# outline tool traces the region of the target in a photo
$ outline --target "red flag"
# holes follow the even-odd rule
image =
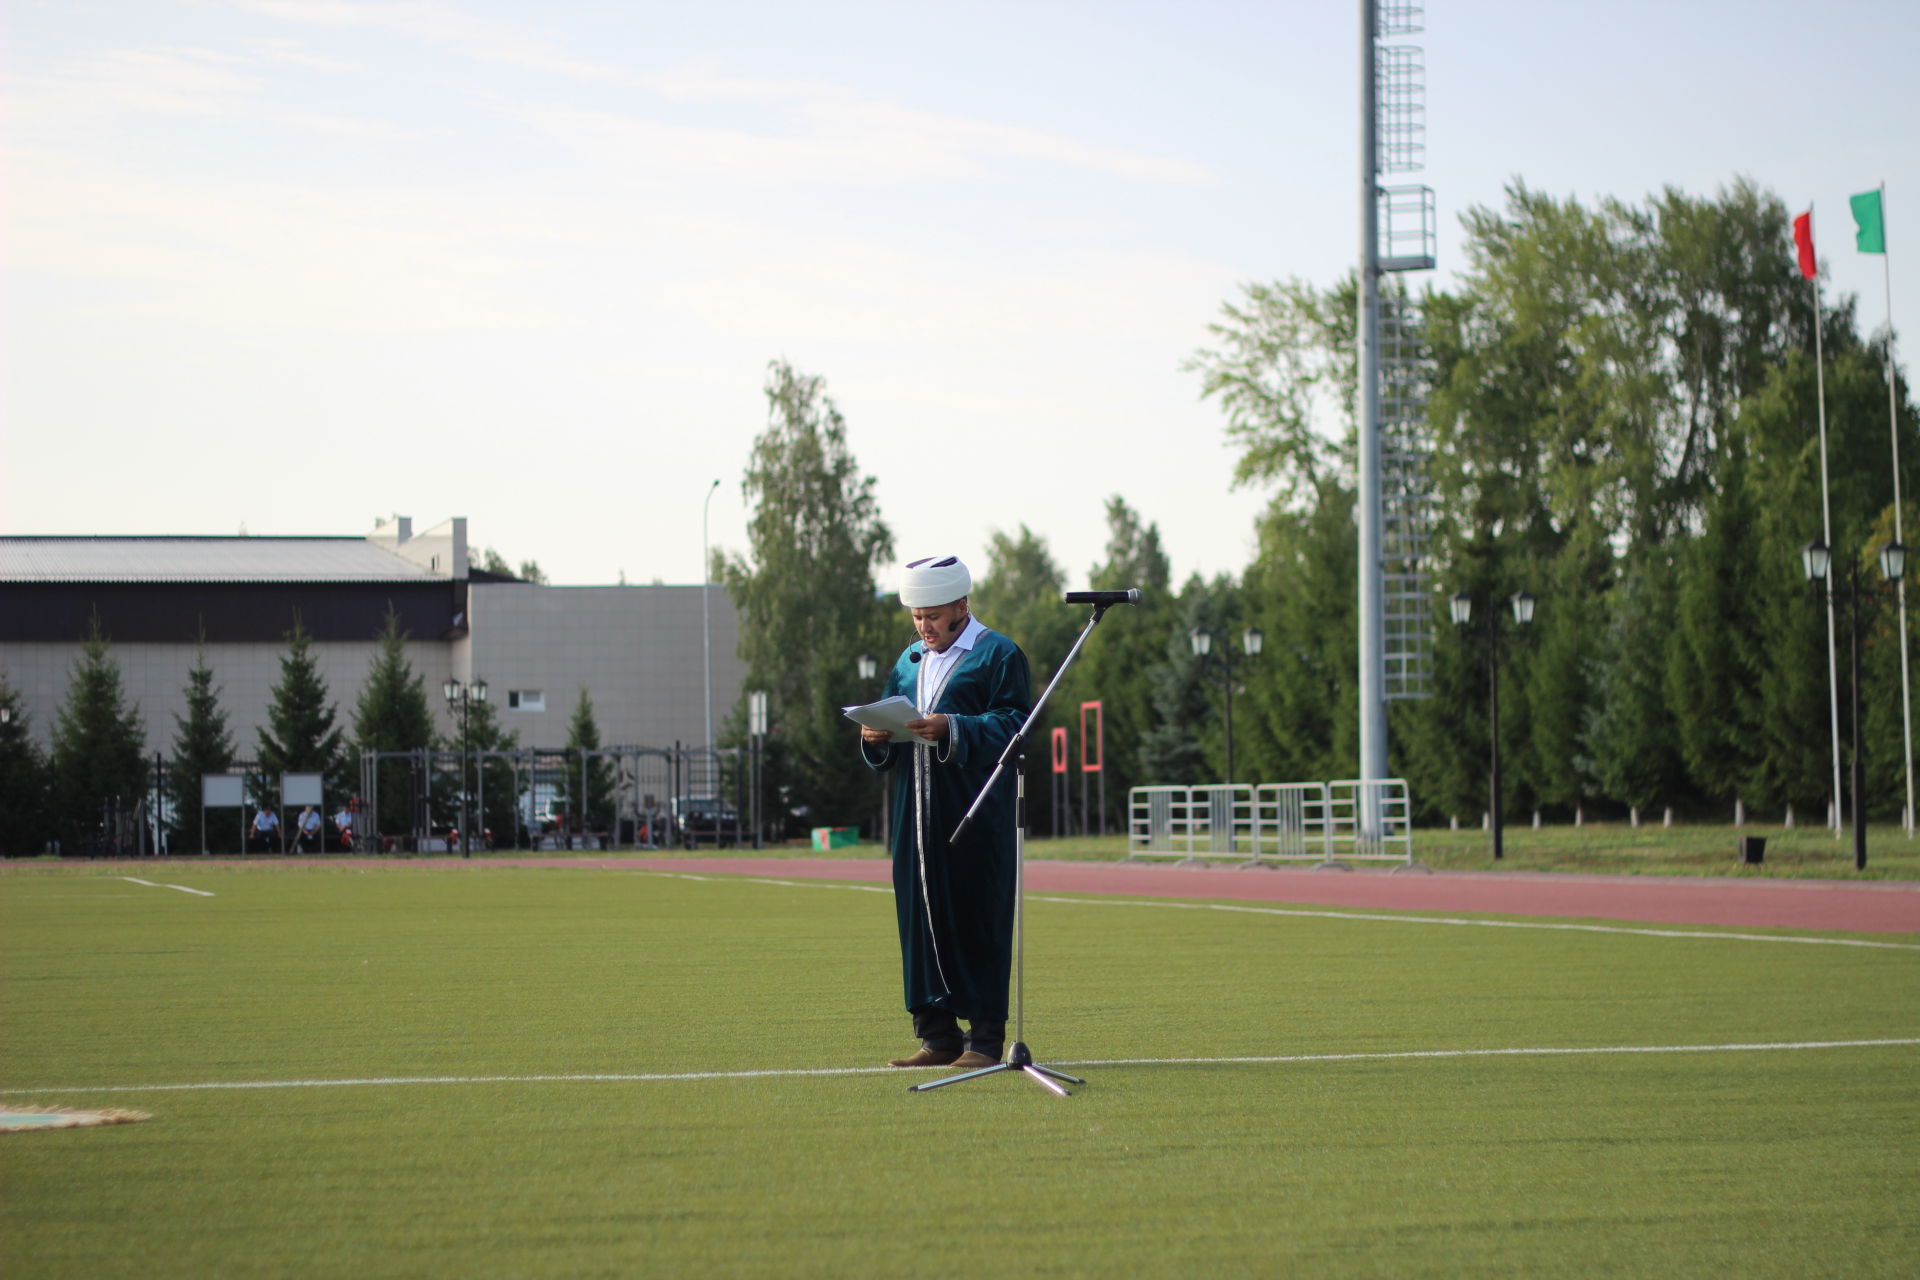
[[[1806,280],[1815,280],[1818,274],[1811,224],[1811,210],[1792,219],[1793,235],[1797,250],[1799,271]]]

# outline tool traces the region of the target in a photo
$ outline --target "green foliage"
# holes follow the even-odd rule
[[[424,677],[415,672],[405,650],[409,634],[401,628],[397,611],[390,606],[379,639],[379,650],[373,658],[355,706],[352,778],[363,778],[362,752],[408,752],[431,748],[436,738]],[[383,833],[411,832],[412,765],[407,761],[396,759],[379,762],[377,830]]]
[[[1264,632],[1263,655],[1246,670],[1247,693],[1236,721],[1236,771],[1249,780],[1287,782],[1352,777],[1358,752],[1357,633],[1357,535],[1352,517],[1353,491],[1347,483],[1327,483],[1303,510],[1275,502],[1258,525],[1257,557],[1246,573],[1241,595],[1246,622]]]
[[[589,691],[583,686],[570,720],[567,741],[569,760],[566,776],[555,788],[555,804],[571,815],[584,815],[587,831],[610,831],[613,821],[615,780],[612,763],[603,757],[594,757],[586,764],[584,803],[581,794],[581,753],[598,749],[603,746]]]
[[[279,780],[287,773],[320,773],[329,798],[349,794],[357,785],[350,781],[343,739],[325,682],[319,673],[310,635],[296,616],[295,626],[287,634],[288,650],[281,660],[281,678],[272,691],[267,725],[258,729],[258,759],[264,786],[274,791],[256,798],[277,808]]]
[[[1104,560],[1092,569],[1090,587],[1095,590],[1141,589],[1142,603],[1109,614],[1088,642],[1061,690],[1076,719],[1082,702],[1100,700],[1104,719],[1104,784],[1109,830],[1123,825],[1129,787],[1157,783],[1147,758],[1148,736],[1155,726],[1155,669],[1167,661],[1169,639],[1182,615],[1171,591],[1171,568],[1156,525],[1145,521],[1117,494],[1106,503],[1109,534]]]
[[[535,560],[521,561],[517,569],[510,564],[504,555],[494,548],[488,546],[479,548],[473,557],[474,566],[485,572],[536,584],[545,584],[549,579]]]
[[[66,698],[58,714],[50,755],[56,821],[65,840],[76,841],[98,824],[102,805],[113,801],[129,807],[141,798],[147,784],[144,750],[144,730],[138,708],[127,703],[119,667],[96,615],[71,674]]]
[[[1298,279],[1271,285],[1245,284],[1241,302],[1223,304],[1224,319],[1207,329],[1217,346],[1198,351],[1182,367],[1202,375],[1202,397],[1216,399],[1228,417],[1227,437],[1242,451],[1234,473],[1238,483],[1272,482],[1290,500],[1319,487],[1351,467],[1351,439],[1344,460],[1325,436],[1327,421],[1336,418],[1353,428],[1358,359],[1353,339],[1358,287],[1352,275],[1326,293]]]
[[[855,665],[863,652],[890,664],[906,631],[896,606],[877,597],[874,572],[893,557],[893,537],[880,517],[873,479],[862,475],[847,442],[846,424],[819,377],[801,375],[782,360],[771,363],[765,391],[769,408],[769,425],[755,441],[742,491],[753,507],[746,558],[716,557],[715,573],[729,590],[740,620],[739,655],[747,666],[744,687],[768,692],[769,728],[764,764],[767,794],[783,799],[773,810],[805,810],[808,825],[855,825],[871,810],[873,783],[840,707],[868,699]],[[744,725],[744,711],[732,718],[736,727]]]
[[[20,694],[0,675],[0,707],[8,713],[0,723],[0,816],[0,856],[14,857],[38,854],[52,836],[47,764],[32,737],[30,721]]]
[[[516,791],[516,773],[511,764],[504,760],[482,758],[478,752],[513,751],[518,745],[518,736],[501,725],[496,702],[476,702],[469,704],[466,737],[469,751],[476,753],[469,777],[475,787],[481,827],[492,832],[496,847],[512,843],[519,825],[519,795]],[[608,784],[603,797],[603,811],[611,813],[611,767],[604,761],[598,761]],[[598,737],[597,726],[587,726],[585,730]]]
[[[1668,562],[1650,558],[1627,568],[1614,592],[1594,667],[1595,691],[1585,727],[1599,793],[1631,808],[1649,808],[1662,796],[1676,796],[1685,792],[1685,773],[1676,748],[1674,718],[1665,694],[1669,636],[1674,634],[1674,574]]]
[[[1041,696],[1085,624],[1085,614],[1062,603],[1068,581],[1042,539],[1023,524],[1014,535],[996,529],[990,537],[986,564],[976,567],[969,609],[985,625],[1015,640],[1028,658],[1035,701]],[[1026,765],[1030,809],[1029,830],[1052,830],[1054,818],[1051,736],[1055,727],[1068,730],[1069,797],[1078,802],[1078,709],[1058,690],[1036,720],[1027,742]]]
[[[235,760],[235,746],[214,680],[214,673],[205,661],[204,634],[185,688],[186,715],[175,715],[176,730],[169,774],[172,846],[175,853],[200,851],[203,829],[208,852],[233,852],[239,849],[240,836],[234,821],[203,820],[202,775],[227,773]]]
[[[1421,298],[1437,518],[1429,565],[1435,584],[1433,698],[1390,705],[1390,770],[1410,779],[1418,809],[1430,817],[1477,814],[1487,802],[1488,688],[1485,636],[1453,634],[1443,600],[1464,589],[1482,609],[1524,588],[1539,599],[1534,626],[1499,649],[1503,794],[1509,814],[1629,806],[1820,808],[1829,794],[1832,764],[1825,617],[1799,578],[1797,547],[1821,531],[1813,295],[1797,274],[1783,202],[1743,180],[1705,198],[1667,189],[1642,201],[1558,199],[1516,183],[1501,208],[1466,213],[1466,270],[1457,289]],[[1249,675],[1248,758],[1264,779],[1332,778],[1350,773],[1355,755],[1353,480],[1354,288],[1350,279],[1328,292],[1298,281],[1244,288],[1190,363],[1240,452],[1237,477],[1276,494],[1245,582],[1247,615],[1266,630],[1275,660]],[[1888,343],[1859,339],[1851,299],[1839,298],[1821,312],[1835,557],[1864,556],[1889,535]],[[1866,735],[1872,795],[1883,813],[1905,801],[1897,617],[1869,592],[1865,615]],[[1162,687],[1161,768],[1178,769],[1176,721],[1194,714],[1175,681]],[[1913,419],[1895,372],[1902,458],[1914,458]]]

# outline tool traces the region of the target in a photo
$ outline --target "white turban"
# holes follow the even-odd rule
[[[906,564],[899,573],[898,590],[901,603],[906,608],[931,608],[953,603],[968,595],[971,585],[971,574],[957,556],[926,557]]]

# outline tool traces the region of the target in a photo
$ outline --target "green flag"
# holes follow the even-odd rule
[[[1850,197],[1850,204],[1857,230],[1856,239],[1859,252],[1882,254],[1886,252],[1881,192],[1877,189]]]

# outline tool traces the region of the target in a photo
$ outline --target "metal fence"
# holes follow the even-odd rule
[[[1174,859],[1181,863],[1238,862],[1249,867],[1297,861],[1339,867],[1362,861],[1413,864],[1409,797],[1404,779],[1364,781],[1135,787],[1129,791],[1129,859]]]

